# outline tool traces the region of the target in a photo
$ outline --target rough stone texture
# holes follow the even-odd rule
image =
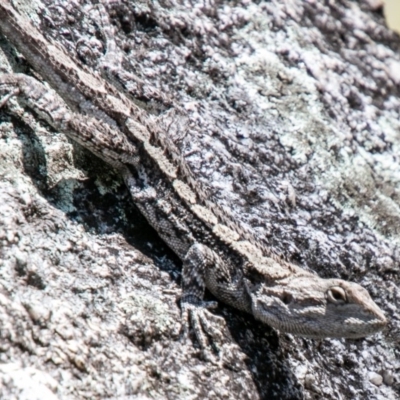
[[[363,283],[391,321],[388,332],[362,340],[307,340],[279,334],[248,316],[221,305],[216,312],[226,318],[233,342],[238,344],[243,357],[218,367],[200,360],[197,347],[179,340],[180,264],[136,211],[119,177],[108,167],[12,101],[7,108],[0,110],[0,241],[0,391],[6,399],[94,399],[99,398],[140,399],[395,399],[400,397],[399,323],[400,163],[400,38],[385,27],[381,11],[369,2],[271,1],[257,4],[246,1],[103,1],[103,6],[80,0],[18,1],[14,3],[46,36],[60,42],[70,54],[105,75],[151,112],[161,114],[173,110],[171,122],[187,128],[184,136],[172,137],[198,180],[208,187],[211,198],[277,252],[324,277],[339,277]],[[33,73],[4,38],[0,38],[0,71]]]

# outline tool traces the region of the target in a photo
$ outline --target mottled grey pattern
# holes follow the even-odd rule
[[[151,225],[184,262],[183,275],[184,290],[182,304],[185,318],[206,320],[208,312],[202,305],[204,291],[207,287],[216,297],[230,305],[249,312],[256,318],[284,332],[319,338],[332,337],[359,338],[382,330],[387,324],[382,312],[360,285],[340,280],[324,280],[274,256],[270,250],[257,247],[257,241],[247,236],[231,221],[227,221],[234,230],[218,222],[212,211],[215,207],[203,208],[196,184],[192,190],[185,182],[187,176],[179,177],[176,169],[159,149],[150,143],[151,134],[160,143],[160,135],[168,135],[156,128],[152,117],[141,110],[125,96],[112,89],[108,83],[77,65],[61,48],[57,50],[25,21],[5,2],[0,8],[3,23],[1,29],[61,96],[80,112],[100,118],[101,112],[107,116],[103,122],[71,112],[57,95],[33,80],[22,75],[3,75],[0,79],[0,89],[21,95],[28,107],[33,109],[49,123],[104,159],[121,172],[134,198],[145,197],[136,204]],[[197,337],[201,337],[200,324],[194,325]],[[164,148],[171,154],[174,149]],[[203,214],[212,214],[207,219]],[[135,145],[129,146],[130,139]],[[131,164],[136,169],[131,172]],[[207,329],[203,321],[202,329]],[[94,105],[87,106],[92,100]]]
[[[208,346],[208,339],[228,360],[230,351],[223,351],[228,340],[221,335],[225,328],[222,320],[207,312],[216,303],[201,301],[205,285],[219,298],[236,307],[248,311],[272,326],[304,335],[332,336],[332,330],[339,336],[370,333],[360,315],[372,313],[384,324],[381,313],[357,284],[355,291],[343,280],[323,280],[308,271],[314,269],[327,276],[340,276],[365,283],[395,325],[398,318],[390,307],[389,292],[396,296],[395,281],[388,282],[387,292],[376,272],[382,265],[388,272],[396,257],[389,244],[367,229],[383,229],[369,219],[368,211],[360,210],[356,218],[336,207],[352,190],[350,175],[343,177],[343,171],[362,170],[360,188],[365,190],[365,166],[356,155],[363,148],[373,171],[379,171],[379,151],[391,156],[390,147],[382,146],[389,137],[378,138],[383,119],[371,129],[373,142],[362,125],[354,125],[354,116],[369,122],[376,105],[365,107],[367,94],[356,79],[351,84],[361,96],[341,85],[339,93],[323,81],[337,74],[345,81],[347,77],[334,62],[317,69],[319,59],[312,56],[312,45],[324,55],[326,43],[318,38],[319,32],[341,32],[340,24],[351,26],[342,6],[330,5],[336,26],[316,19],[321,31],[309,29],[302,38],[311,42],[297,54],[267,43],[268,52],[260,52],[260,43],[285,32],[292,38],[296,37],[299,21],[306,21],[316,15],[325,16],[320,4],[296,6],[291,11],[278,5],[216,5],[211,2],[167,11],[171,5],[145,2],[132,5],[122,2],[108,2],[95,6],[82,6],[89,17],[83,16],[67,2],[59,2],[50,20],[54,23],[46,40],[28,44],[34,49],[46,49],[53,33],[72,55],[76,53],[91,68],[75,69],[80,63],[65,56],[56,43],[49,53],[22,51],[28,60],[63,97],[75,114],[70,118],[47,118],[48,123],[63,120],[73,127],[69,135],[86,138],[80,142],[120,170],[136,203],[154,227],[184,261],[184,313],[191,321],[202,346]],[[374,23],[366,22],[366,11],[351,14],[357,24],[357,40],[361,40],[360,29],[378,40],[386,34]],[[322,107],[312,109],[318,102],[310,78],[300,69],[303,61],[306,66],[337,120],[329,120]],[[56,26],[62,24],[66,9],[69,21],[83,26],[71,42],[65,32],[58,37]],[[378,200],[380,217],[389,212],[397,197],[383,189]],[[132,103],[89,69],[95,67],[123,93],[127,91],[137,99]],[[352,330],[336,320],[344,304]],[[274,254],[283,254],[303,265],[307,271],[282,260]],[[302,382],[317,393],[309,372]],[[62,102],[54,107],[47,102],[47,109],[58,112],[66,109]],[[396,234],[391,219],[384,219],[394,241]],[[351,167],[345,155],[355,153],[356,164]],[[187,68],[182,75],[180,56],[187,57]],[[279,57],[295,64],[291,70],[278,61]],[[367,342],[375,349],[382,340],[378,337]],[[355,111],[350,111],[341,100],[344,94]],[[19,46],[25,47],[26,36],[22,28]],[[367,50],[377,61],[380,56],[372,47]],[[395,68],[388,66],[388,75],[396,79]],[[215,34],[234,28],[235,35]],[[101,51],[95,36],[103,43],[107,51]],[[248,18],[256,8],[260,17]],[[348,125],[358,133],[349,137]],[[282,26],[282,15],[292,22]],[[167,68],[167,73],[153,73],[159,68]],[[44,97],[52,95],[48,88],[42,90]],[[121,25],[128,34],[125,40],[121,35]],[[9,33],[18,40],[18,28]],[[214,91],[207,104],[208,87]],[[349,200],[343,202],[345,207],[355,207]],[[35,40],[41,35],[29,28]],[[204,64],[196,64],[204,55],[207,60]],[[179,81],[188,86],[181,92]],[[28,96],[28,107],[36,107]],[[392,97],[392,108],[396,110],[396,99]],[[168,69],[175,64],[177,75]],[[159,84],[175,89],[164,91]],[[87,41],[82,31],[95,40]],[[56,123],[56,130],[68,131]],[[370,91],[376,92],[374,85],[367,85]],[[173,108],[174,112],[164,113],[165,108]],[[167,150],[167,159],[158,145]],[[127,57],[121,49],[132,51]],[[367,225],[357,224],[357,217]],[[349,75],[355,76],[350,66]],[[375,370],[385,376],[389,373]]]

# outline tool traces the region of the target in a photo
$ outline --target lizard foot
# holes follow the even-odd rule
[[[188,340],[190,327],[192,327],[197,340],[200,346],[204,359],[218,365],[221,365],[221,357],[226,340],[229,335],[225,321],[222,317],[216,316],[208,311],[211,309],[215,309],[217,306],[217,302],[192,301],[184,300],[182,303],[183,337],[183,338]],[[220,357],[216,358],[210,349],[210,343],[215,351]]]
[[[20,89],[16,88],[15,89],[8,91],[8,93],[3,96],[4,97],[0,99],[0,108],[1,108],[7,103],[10,98],[18,95],[20,91],[18,90]],[[1,86],[0,88],[1,90]]]

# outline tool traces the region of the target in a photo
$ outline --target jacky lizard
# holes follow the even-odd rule
[[[239,227],[214,205],[207,201],[190,177],[182,174],[185,168],[179,168],[165,154],[164,148],[168,146],[165,133],[155,118],[139,107],[97,74],[70,57],[61,46],[48,40],[14,9],[9,0],[2,0],[0,4],[0,30],[16,47],[31,65],[54,90],[50,89],[33,78],[22,74],[4,74],[0,76],[0,90],[5,96],[0,105],[4,105],[11,96],[18,96],[21,101],[56,129],[63,132],[120,171],[135,203],[160,236],[183,261],[183,294],[181,302],[185,326],[192,324],[201,346],[206,347],[206,332],[212,336],[213,329],[209,320],[215,319],[207,309],[215,307],[215,302],[203,302],[203,296],[206,288],[218,299],[238,309],[250,313],[257,319],[281,331],[308,337],[323,338],[328,337],[359,338],[378,332],[386,326],[385,316],[363,287],[356,283],[338,279],[323,279],[288,262],[273,254],[271,250],[257,243],[247,231]]]

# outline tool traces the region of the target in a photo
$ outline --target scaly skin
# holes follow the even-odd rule
[[[0,92],[5,94],[4,104],[11,95],[18,96],[25,104],[56,129],[63,132],[120,171],[136,204],[152,226],[183,261],[183,286],[182,309],[185,322],[191,322],[202,347],[206,347],[205,330],[213,337],[210,321],[214,318],[207,309],[214,307],[215,303],[203,303],[204,289],[210,290],[219,300],[252,314],[258,319],[281,331],[303,336],[320,338],[331,337],[355,338],[370,335],[383,329],[387,322],[382,312],[370,297],[366,290],[356,283],[335,279],[323,279],[283,260],[273,254],[271,250],[257,244],[248,233],[231,221],[215,206],[201,200],[201,192],[188,176],[179,176],[177,167],[164,154],[163,150],[149,141],[151,136],[165,145],[165,134],[154,119],[111,85],[74,60],[58,44],[50,43],[13,8],[8,0],[0,2],[0,30],[18,49],[55,91],[50,90],[33,78],[19,74],[5,74],[0,76]],[[219,223],[215,214],[226,223]]]

